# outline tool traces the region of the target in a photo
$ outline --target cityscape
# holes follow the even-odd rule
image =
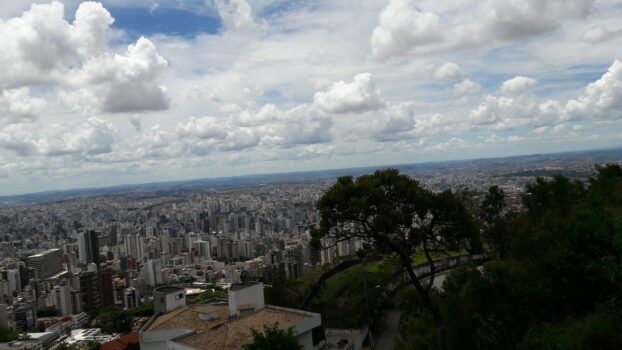
[[[56,193],[61,199],[32,203],[4,204],[0,211],[0,225],[2,264],[0,287],[4,309],[1,326],[23,332],[30,332],[37,329],[69,339],[70,343],[84,339],[102,342],[113,340],[116,335],[97,332],[90,335],[69,330],[85,328],[100,311],[113,306],[129,310],[154,302],[160,286],[172,286],[190,298],[211,289],[228,290],[244,282],[257,281],[269,286],[279,278],[296,280],[309,270],[334,263],[340,258],[354,255],[363,246],[360,240],[343,241],[316,249],[311,244],[311,230],[319,225],[320,217],[315,204],[338,175],[370,173],[375,169],[346,169],[290,176],[287,182],[281,174],[259,176],[236,186],[234,179],[219,188],[197,182],[153,185],[148,189],[139,189],[95,195],[80,195],[67,199],[62,192]],[[594,164],[622,163],[622,149],[558,154],[396,166],[420,181],[423,186],[437,192],[447,190],[472,192],[477,199],[491,186],[498,186],[506,192],[508,204],[520,209],[520,197],[526,186],[538,176],[548,177],[566,173],[571,179],[584,180],[593,175]],[[147,317],[134,317],[131,329],[139,329],[147,321]],[[18,196],[9,198],[14,202],[20,201]],[[50,308],[54,315],[46,316]]]

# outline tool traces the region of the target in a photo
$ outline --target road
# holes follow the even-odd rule
[[[384,329],[376,343],[373,350],[393,350],[398,336],[400,314],[399,310],[391,310],[387,315],[386,321]]]

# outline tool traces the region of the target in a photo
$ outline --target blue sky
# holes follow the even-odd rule
[[[193,1],[171,0],[81,2],[29,1],[15,0],[0,8],[0,61],[5,69],[0,81],[0,195],[67,188],[273,172],[513,155],[620,146],[622,109],[621,6],[614,0],[511,0],[440,2],[431,0],[326,1],[224,0]]]
[[[160,33],[164,33],[168,35],[175,35],[187,38],[192,38],[201,33],[217,34],[222,26],[222,22],[220,18],[217,14],[209,13],[195,13],[189,10],[166,7],[159,7],[155,9],[140,7],[135,8],[119,7],[112,7],[108,9],[115,20],[112,28],[118,28],[127,32],[129,38],[136,39],[141,36],[148,36]]]

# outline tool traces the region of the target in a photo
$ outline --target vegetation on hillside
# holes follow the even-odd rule
[[[443,291],[432,295],[446,322],[447,349],[622,349],[622,259],[622,169],[615,164],[596,168],[596,174],[586,183],[574,182],[563,176],[556,176],[550,180],[539,179],[527,187],[522,199],[524,211],[504,215],[492,202],[499,204],[498,197],[501,193],[492,188],[482,205],[484,238],[499,258],[480,267],[468,266],[455,269],[445,281]],[[402,316],[400,349],[429,349],[436,347],[436,334],[430,313],[412,290],[403,290],[400,296]]]

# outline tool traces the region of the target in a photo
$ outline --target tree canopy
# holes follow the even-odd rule
[[[379,254],[395,255],[407,273],[421,300],[431,313],[437,332],[437,348],[444,349],[444,323],[439,309],[430,296],[433,278],[435,274],[434,257],[440,254],[458,251],[481,245],[475,242],[479,237],[473,217],[459,197],[449,190],[438,193],[422,188],[416,180],[400,173],[395,169],[386,169],[370,175],[364,175],[354,179],[350,176],[340,177],[334,185],[330,187],[317,203],[321,218],[319,230],[314,231],[315,242],[336,242],[357,239]],[[430,266],[432,279],[424,286],[418,279],[413,269],[413,257],[420,252],[425,256]]]
[[[596,167],[594,176],[586,182],[573,181],[559,174],[549,179],[540,178],[527,186],[522,198],[523,210],[501,221],[495,221],[499,206],[482,205],[494,209],[491,222],[501,225],[507,246],[505,259],[492,261],[479,268],[466,266],[454,270],[445,281],[442,291],[431,296],[438,305],[446,324],[447,348],[452,349],[617,349],[622,348],[622,218],[622,170],[618,164]],[[402,303],[401,349],[427,349],[435,346],[434,324],[431,314],[424,304],[415,299],[416,303]],[[496,194],[490,191],[488,201]],[[414,300],[405,295],[403,300]]]
[[[303,348],[299,342],[291,328],[285,330],[278,327],[278,323],[271,326],[265,324],[263,331],[252,330],[253,336],[253,343],[244,346],[244,350],[302,350]]]

